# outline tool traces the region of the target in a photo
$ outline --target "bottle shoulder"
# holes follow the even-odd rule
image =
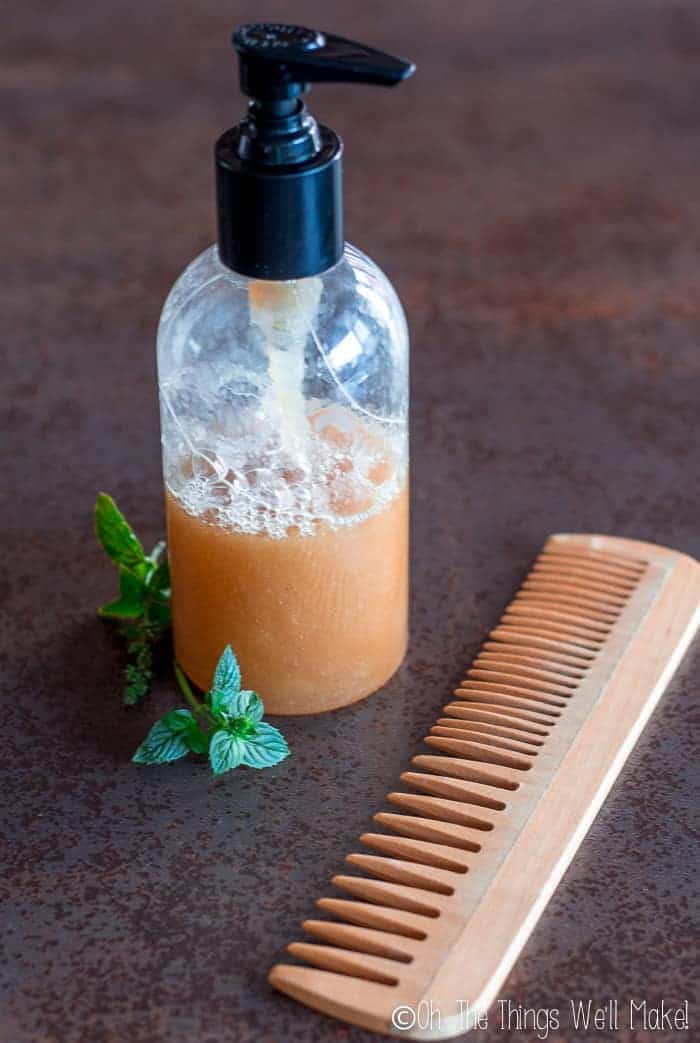
[[[192,260],[177,278],[165,300],[159,324],[166,324],[179,309],[198,297],[216,296],[220,300],[226,296],[231,307],[247,307],[251,283],[259,283],[265,286],[265,281],[253,279],[233,271],[220,260],[217,244],[212,244]],[[357,296],[366,300],[372,298],[385,299],[395,308],[402,310],[398,295],[385,273],[369,256],[350,243],[346,243],[343,256],[337,264],[319,275],[278,285],[299,285],[318,281],[327,295]]]
[[[285,282],[255,280],[232,271],[221,262],[216,244],[206,249],[187,266],[176,281],[165,302],[158,329],[158,356],[161,373],[203,362],[217,353],[251,362],[265,351],[265,341],[282,339],[300,323],[309,329],[308,351],[330,354],[339,361],[381,354],[389,365],[403,368],[407,363],[408,337],[405,317],[398,297],[389,280],[376,263],[357,248],[347,243],[342,259],[335,266],[317,276]]]

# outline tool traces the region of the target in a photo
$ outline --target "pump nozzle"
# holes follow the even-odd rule
[[[239,55],[242,92],[257,99],[291,99],[304,92],[311,82],[352,82],[392,86],[409,77],[415,69],[413,64],[383,52],[341,37],[298,26],[262,23],[252,23],[240,27],[233,33],[232,42]]]
[[[216,151],[220,259],[233,270],[259,279],[290,280],[319,274],[339,262],[343,249],[341,168],[342,142],[331,129],[319,125],[306,110],[301,97],[313,82],[345,82],[393,86],[414,73],[413,64],[362,44],[305,27],[256,22],[239,27],[231,38],[239,56],[241,90],[251,98],[247,117],[218,140]]]

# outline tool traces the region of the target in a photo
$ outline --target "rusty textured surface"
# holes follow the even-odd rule
[[[17,6],[7,21],[0,90],[4,248],[0,257],[5,358],[2,588],[4,937],[0,962],[2,1043],[369,1043],[370,1035],[313,1013],[270,991],[264,978],[410,758],[426,728],[549,531],[600,531],[651,539],[700,556],[698,406],[700,307],[700,18],[695,4],[645,0],[512,4],[499,0],[402,4],[279,2],[267,14],[326,26],[415,57],[420,73],[397,93],[330,87],[313,91],[314,107],[346,140],[347,234],[387,270],[406,304],[413,340],[413,638],[406,663],[386,689],[363,704],[331,716],[284,722],[295,755],[277,770],[214,780],[195,763],[138,771],[128,759],[149,724],[173,697],[164,683],[149,704],[129,713],[118,706],[119,648],[93,614],[114,583],[89,529],[95,491],[111,490],[148,540],[163,529],[153,342],[159,307],[178,271],[213,238],[211,144],[240,109],[226,38],[233,21],[261,15],[254,3],[67,3]],[[564,1006],[570,997],[694,1001],[697,978],[696,834],[692,826],[698,779],[697,653],[689,655],[510,977],[502,997],[528,1007]],[[566,1023],[549,1040],[669,1040],[669,1033],[575,1031]],[[497,1032],[495,1024],[473,1040],[535,1040],[535,1032]]]

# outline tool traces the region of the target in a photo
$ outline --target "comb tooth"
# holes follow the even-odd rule
[[[595,591],[581,585],[554,579],[550,576],[538,576],[532,574],[524,581],[521,589],[527,591],[570,595],[580,597],[586,597],[589,601],[620,610],[626,605],[627,599],[613,592]]]
[[[540,573],[530,573],[515,594],[515,598],[531,598],[543,600],[561,601],[563,605],[577,609],[582,608],[590,612],[601,612],[617,617],[629,600],[613,590],[608,590],[604,594],[599,591],[582,590],[581,587],[555,580],[550,576]]]
[[[506,806],[504,802],[493,798],[491,788],[477,783],[467,783],[457,779],[408,771],[402,773],[400,777],[402,781],[431,795],[458,801],[465,804],[472,804],[479,808],[478,815],[493,826],[498,820],[498,812],[503,811]]]
[[[437,719],[437,726],[441,728],[449,728],[453,730],[466,731],[470,733],[476,733],[514,740],[518,745],[514,747],[507,747],[529,753],[537,753],[537,748],[543,745],[542,740],[536,739],[532,735],[528,735],[513,728],[498,726],[494,724],[471,720],[466,721],[458,718],[448,717]],[[527,746],[532,749],[523,749],[523,746]]]
[[[414,863],[389,857],[358,853],[353,853],[345,857],[348,863],[375,876],[388,881],[448,896],[454,893],[454,874],[447,871],[432,867],[417,868]]]
[[[587,618],[571,611],[547,608],[537,603],[521,602],[513,602],[507,609],[507,614],[514,616],[520,616],[542,620],[553,623],[558,623],[578,629],[585,634],[591,634],[603,641],[612,628],[611,624]]]
[[[590,577],[594,582],[611,583],[616,583],[623,586],[636,584],[643,574],[644,569],[631,571],[570,556],[542,554],[533,564],[532,569],[539,568],[548,568],[563,571],[574,571],[584,577]]]
[[[421,941],[427,937],[426,929],[430,924],[430,919],[404,910],[389,908],[359,901],[333,898],[320,898],[317,903],[320,908],[341,920],[363,926],[386,931]]]
[[[449,719],[447,725],[441,725],[439,720],[431,729],[430,734],[441,737],[477,743],[487,748],[502,750],[530,757],[536,756],[538,752],[537,748],[512,739],[500,737],[494,734],[488,727],[484,726],[484,730],[472,729],[467,723]]]
[[[557,718],[561,716],[560,710],[553,707],[533,700],[519,699],[506,694],[476,690],[471,687],[457,689],[453,695],[464,704],[477,704],[492,707],[496,706],[504,710],[527,710],[532,709],[542,716],[546,717],[545,723],[551,726],[555,724]]]
[[[484,784],[493,787],[498,790],[508,790],[513,791],[519,788],[523,781],[523,775],[517,770],[500,766],[497,771],[492,771],[485,768],[477,767],[470,761],[451,756],[427,755],[417,755],[412,759],[412,763],[428,772]]]
[[[493,828],[492,821],[469,813],[467,805],[460,801],[439,797],[418,795],[412,793],[392,792],[386,797],[389,802],[405,810],[417,813],[422,816],[486,831]]]
[[[353,977],[361,978],[392,986],[398,985],[399,980],[396,963],[378,956],[363,954],[354,954],[341,948],[302,942],[295,942],[288,945],[287,950],[292,956],[304,960],[313,966]]]
[[[551,725],[556,724],[556,719],[561,717],[561,711],[549,703],[545,703],[535,699],[518,699],[503,692],[493,692],[489,689],[484,692],[472,684],[467,688],[455,688],[455,695],[461,702],[469,704],[476,703],[483,703],[489,706],[501,706],[505,708],[522,710],[533,709],[550,719],[547,723]]]
[[[586,555],[579,555],[551,553],[544,549],[535,561],[534,566],[543,565],[553,567],[572,568],[623,583],[636,583],[645,570],[645,565],[628,565],[611,561],[596,560]]]
[[[423,741],[428,745],[444,752],[453,754],[466,760],[470,759],[490,764],[512,768],[517,770],[526,771],[532,767],[531,761],[524,757],[499,751],[489,745],[455,738],[432,734],[425,737]]]
[[[515,616],[505,613],[499,622],[499,626],[516,629],[522,633],[531,634],[555,640],[560,640],[581,648],[589,650],[594,653],[598,652],[603,643],[599,638],[583,634],[576,628],[563,626],[558,624]]]
[[[359,840],[368,847],[381,851],[391,856],[397,856],[417,864],[433,866],[454,873],[464,874],[469,868],[469,858],[464,852],[438,844],[410,838],[371,833],[363,833]]]
[[[554,653],[549,650],[536,647],[528,647],[526,643],[522,642],[510,644],[501,640],[497,641],[487,641],[483,644],[480,654],[518,656],[528,659],[528,660],[547,664],[546,668],[550,670],[558,670],[562,672],[571,672],[576,676],[583,676],[590,667],[590,662],[583,661],[577,656],[570,656],[561,652]]]
[[[383,812],[378,812],[374,817],[375,821],[393,831],[405,836],[442,844],[462,850],[477,852],[481,850],[481,841],[484,836],[483,831],[453,824],[446,824],[433,820],[424,819],[420,817]]]
[[[272,986],[283,993],[317,1010],[335,1017],[340,1017],[380,1033],[389,1033],[391,1024],[391,1013],[397,1001],[396,988],[377,982],[351,978],[334,972],[287,964],[276,964],[267,978]]]
[[[578,687],[583,676],[583,671],[577,671],[574,677],[572,668],[567,668],[568,673],[541,666],[536,666],[525,657],[519,657],[515,655],[499,655],[495,653],[482,653],[474,661],[473,668],[493,671],[502,670],[509,670],[521,676],[552,683],[572,689]]]
[[[336,887],[362,900],[384,907],[410,912],[422,917],[437,919],[444,907],[444,897],[433,892],[425,892],[418,888],[381,880],[338,874],[332,878],[331,883]]]
[[[511,625],[518,628],[523,627],[532,629],[555,638],[560,636],[564,639],[595,649],[601,647],[605,639],[605,635],[576,625],[570,625],[544,618],[535,611],[528,611],[521,613],[514,613],[508,609],[501,618],[500,623],[506,625]]]
[[[531,692],[515,695],[503,685],[491,685],[485,682],[471,682],[455,690],[455,696],[464,701],[493,703],[523,709],[531,709],[551,717],[557,717],[561,715],[561,710],[566,704],[563,700],[550,696],[538,696]]]
[[[599,603],[595,602],[589,603],[587,599],[564,595],[538,592],[529,590],[520,590],[514,597],[513,605],[517,604],[538,605],[556,610],[572,610],[583,619],[612,624],[619,618],[620,610],[609,608],[601,608]]]
[[[603,582],[624,587],[634,587],[638,581],[643,572],[635,570],[630,571],[611,567],[605,564],[588,561],[582,558],[564,557],[560,555],[541,555],[533,563],[532,569],[546,569],[572,572],[591,579],[596,582]]]
[[[522,732],[545,736],[549,734],[548,728],[543,725],[550,727],[556,722],[551,721],[539,714],[523,710],[513,709],[496,704],[476,704],[461,701],[449,703],[443,709],[445,713],[460,719],[499,723]]]
[[[384,957],[388,959],[408,964],[413,958],[417,943],[400,935],[392,935],[384,931],[331,921],[310,919],[303,922],[302,927],[304,931],[331,944],[356,951]]]
[[[521,684],[514,684],[503,681],[483,681],[468,677],[460,684],[461,688],[476,688],[477,692],[498,692],[510,696],[516,696],[520,699],[535,699],[542,703],[546,703],[550,706],[566,706],[566,700],[571,699],[572,689],[562,687],[562,693],[545,692],[540,688],[531,688]]]
[[[634,586],[644,572],[644,568],[625,568],[608,561],[595,561],[594,559],[576,555],[549,554],[545,551],[539,554],[532,564],[532,568],[557,568],[579,573],[593,578],[595,582],[618,583],[622,586]]]
[[[489,635],[491,639],[496,641],[501,640],[506,643],[526,645],[531,648],[538,648],[553,652],[561,652],[578,660],[578,664],[583,660],[586,664],[594,658],[593,652],[569,641],[557,640],[545,637],[541,632],[520,627],[516,628],[509,626],[498,625]]]
[[[546,563],[536,563],[528,575],[562,580],[573,583],[591,591],[616,594],[622,597],[627,597],[635,589],[636,581],[632,580],[624,580],[620,578],[585,570],[567,565],[552,564]]]
[[[467,671],[467,681],[472,680],[489,681],[493,683],[502,682],[507,685],[515,684],[520,688],[526,688],[551,694],[558,694],[566,697],[571,696],[574,685],[563,685],[539,678],[534,678],[520,668],[516,667],[496,669],[485,669],[480,666]]]
[[[605,588],[604,592],[612,596],[624,598],[633,592],[642,574],[625,576],[614,574],[607,570],[595,570],[579,564],[559,563],[549,560],[544,560],[534,565],[528,576],[546,579],[561,577],[568,583],[577,584],[595,583]]]

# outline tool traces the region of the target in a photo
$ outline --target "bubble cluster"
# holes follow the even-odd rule
[[[406,479],[407,466],[404,435],[367,418],[359,418],[348,408],[335,405],[312,409],[307,415],[306,437],[292,445],[282,442],[275,428],[251,409],[244,438],[239,429],[244,418],[238,417],[238,438],[225,431],[213,433],[210,425],[191,425],[185,435],[178,425],[164,427],[166,483],[170,492],[188,513],[223,529],[282,538],[291,533],[311,536],[321,527],[335,529],[358,523],[379,511],[401,491]]]

